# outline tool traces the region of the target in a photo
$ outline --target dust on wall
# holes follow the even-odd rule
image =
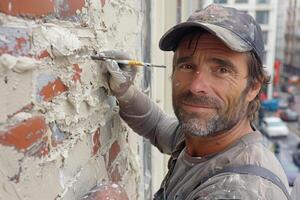
[[[138,199],[139,169],[137,162],[135,149],[130,148],[128,137],[129,130],[121,121],[118,114],[118,107],[114,98],[107,96],[108,85],[105,74],[99,63],[92,61],[89,56],[95,51],[111,49],[125,49],[132,55],[139,58],[140,46],[140,31],[142,20],[141,4],[139,0],[80,0],[76,1],[66,0],[30,0],[26,1],[0,0],[0,90],[1,94],[0,103],[0,199],[20,200],[49,199],[80,199],[97,185],[112,183],[117,184],[125,191],[129,199]]]

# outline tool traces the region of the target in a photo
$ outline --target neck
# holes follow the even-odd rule
[[[249,120],[242,120],[231,129],[225,132],[220,133],[213,136],[193,136],[189,134],[185,134],[186,151],[190,156],[197,157],[201,157],[220,152],[224,150],[229,146],[239,139],[243,136],[253,131],[250,125],[250,124]]]

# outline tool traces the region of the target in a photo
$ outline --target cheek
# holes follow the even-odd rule
[[[173,94],[181,93],[182,90],[183,92],[185,87],[186,88],[189,83],[188,81],[189,79],[182,75],[173,75],[172,78],[172,84]]]
[[[238,89],[242,87],[242,85],[244,84],[235,78],[231,76],[228,77],[219,78],[215,78],[213,81],[214,84],[212,85],[217,85],[220,89],[221,87],[223,91],[224,90],[228,92],[230,92],[232,90],[240,90]]]
[[[240,103],[245,103],[243,102],[238,102],[242,99],[243,100],[242,96],[243,94],[243,89],[247,86],[244,86],[241,82],[239,86],[238,83],[230,84],[228,84],[228,82],[220,85],[219,86],[215,91],[219,91],[217,92],[216,92],[219,97],[220,98],[221,98],[224,103],[224,108],[223,112],[229,115],[231,115],[238,107]]]

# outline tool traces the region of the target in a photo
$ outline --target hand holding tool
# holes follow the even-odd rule
[[[101,65],[102,68],[107,70],[106,72],[108,76],[108,81],[111,93],[119,99],[117,100],[122,100],[126,101],[130,99],[132,97],[133,93],[131,88],[136,75],[137,69],[136,67],[131,67],[127,65],[123,65],[122,67],[115,61],[118,60],[130,60],[130,56],[125,52],[121,51],[105,51],[100,54],[91,56],[91,58],[95,60],[102,60]]]

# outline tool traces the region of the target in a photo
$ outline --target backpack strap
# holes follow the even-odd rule
[[[261,177],[271,182],[279,187],[284,193],[288,200],[291,200],[291,198],[287,189],[279,177],[271,171],[263,167],[255,165],[242,165],[238,166],[232,166],[226,167],[220,170],[214,171],[216,172],[211,173],[207,176],[203,178],[200,182],[195,188],[199,187],[202,184],[212,177],[223,173],[231,173],[240,174],[253,175]]]

